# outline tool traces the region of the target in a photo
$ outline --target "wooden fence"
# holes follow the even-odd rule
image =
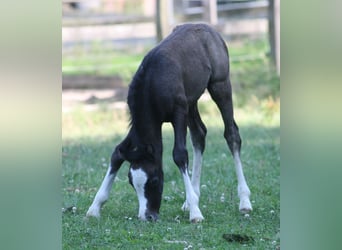
[[[179,23],[190,21],[193,22],[204,21],[210,23],[215,26],[228,37],[232,37],[242,35],[248,36],[254,33],[269,33],[271,50],[270,54],[277,66],[278,74],[280,73],[280,0],[238,1],[225,1],[207,0],[197,1],[175,0],[143,0],[134,2],[147,5],[148,8],[153,8],[148,15],[129,14],[119,13],[115,14],[98,11],[90,11],[78,10],[73,12],[63,13],[62,23],[63,29],[63,42],[77,42],[77,39],[84,39],[88,35],[82,35],[82,28],[88,34],[91,28],[100,30],[106,26],[111,26],[113,30],[118,29],[121,24],[120,29],[137,30],[142,26],[149,27],[149,32],[139,32],[144,36],[154,36],[156,40],[160,40],[168,34],[173,27]],[[63,4],[67,5],[85,2],[85,0],[63,0]],[[111,39],[119,32],[113,31],[113,37],[107,37]],[[106,40],[106,32],[100,32]],[[73,34],[77,34],[74,40],[73,39]],[[97,31],[93,34],[100,34]],[[99,0],[90,0],[93,1],[101,1]],[[109,0],[101,0],[109,2]]]

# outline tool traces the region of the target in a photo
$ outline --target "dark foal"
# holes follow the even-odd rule
[[[243,213],[247,213],[253,210],[249,199],[250,192],[245,179],[240,158],[241,139],[233,115],[232,93],[229,75],[229,60],[227,48],[224,41],[215,30],[204,24],[185,24],[175,28],[171,34],[145,56],[131,83],[128,94],[128,104],[131,116],[131,125],[128,135],[115,149],[111,158],[111,162],[105,177],[86,215],[100,217],[100,208],[108,198],[115,177],[120,167],[125,160],[131,163],[129,174],[129,181],[136,191],[139,202],[139,218],[143,220],[157,220],[161,203],[163,188],[162,150],[162,122],[171,122],[174,130],[174,138],[173,159],[180,170],[185,184],[186,199],[182,209],[190,211],[190,221],[198,222],[204,219],[199,207],[201,164],[202,166],[202,156],[205,146],[206,128],[200,117],[196,103],[206,88],[221,112],[225,127],[224,136],[234,158],[238,183],[238,193],[240,200],[239,210]],[[188,153],[186,147],[186,141],[187,127],[189,127],[194,155],[191,181],[188,172]]]

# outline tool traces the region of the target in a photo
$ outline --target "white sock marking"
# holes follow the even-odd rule
[[[202,154],[200,150],[193,147],[193,164],[191,182],[193,187],[196,194],[197,194],[198,198],[200,197],[200,179],[201,175],[202,159]]]
[[[189,206],[190,214],[190,221],[194,222],[198,222],[203,220],[204,218],[199,208],[199,199],[195,192],[191,183],[190,178],[187,172],[186,171],[183,175],[184,185],[185,183],[186,197],[186,201]]]
[[[107,200],[115,178],[115,174],[110,174],[111,169],[110,165],[101,185],[94,199],[92,204],[89,208],[86,214],[86,216],[100,217],[100,211],[101,207]]]
[[[243,172],[242,165],[238,152],[234,152],[234,158],[236,170],[237,177],[238,183],[238,193],[240,200],[239,208],[240,212],[245,213],[252,211],[252,207],[249,199],[250,193],[250,191],[245,179]]]
[[[139,218],[143,220],[146,220],[146,216],[145,215],[147,208],[147,200],[145,196],[145,185],[147,181],[148,178],[146,174],[143,170],[139,169],[130,169],[130,171],[132,179],[132,183],[136,191],[138,197],[139,205]]]
[[[191,183],[194,190],[199,200],[200,196],[200,180],[201,176],[202,160],[202,155],[201,151],[193,146],[193,165],[192,170]],[[189,209],[189,205],[186,200],[182,206],[182,210],[184,211],[188,211]]]

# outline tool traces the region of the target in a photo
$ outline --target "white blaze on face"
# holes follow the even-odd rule
[[[130,171],[132,179],[132,183],[136,191],[138,197],[139,203],[139,218],[143,220],[146,220],[145,214],[147,207],[147,200],[144,194],[145,192],[145,185],[147,181],[148,178],[146,174],[143,170],[139,169],[130,169]]]

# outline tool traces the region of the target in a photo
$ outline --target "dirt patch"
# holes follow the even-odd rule
[[[72,108],[81,104],[85,109],[90,110],[94,110],[98,108],[102,104],[106,104],[110,108],[126,108],[126,101],[128,89],[126,88],[117,88],[113,89],[68,89],[62,91],[62,108],[63,112],[69,112]]]
[[[113,76],[79,75],[63,75],[62,94],[62,111],[67,112],[71,110],[76,106],[82,105],[85,109],[90,111],[98,109],[101,104],[105,104],[110,108],[126,108],[126,103],[128,88],[124,83],[121,78]]]
[[[121,78],[117,76],[107,76],[85,75],[63,75],[62,78],[62,88],[63,90],[70,89],[105,89],[126,88],[126,86]]]

